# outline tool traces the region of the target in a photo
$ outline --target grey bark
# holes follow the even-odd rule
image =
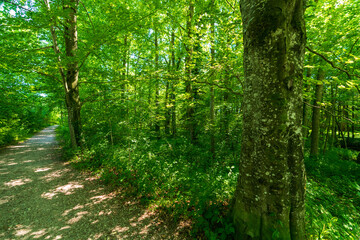
[[[302,83],[305,40],[304,8],[302,0],[267,0],[240,0],[243,21],[245,81],[243,107],[243,130],[238,184],[235,194],[233,217],[237,239],[284,239],[301,240],[305,239],[305,211],[304,207],[305,187],[305,173],[303,161],[302,114]]]

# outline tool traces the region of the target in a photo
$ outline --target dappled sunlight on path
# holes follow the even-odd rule
[[[54,130],[56,126],[44,129],[32,138],[23,143],[0,150],[0,239],[177,239],[183,239],[183,237],[176,237],[177,233],[159,220],[156,214],[142,207],[117,190],[110,190],[108,186],[103,186],[100,181],[93,177],[74,170],[66,163],[60,161],[60,150],[55,140]]]

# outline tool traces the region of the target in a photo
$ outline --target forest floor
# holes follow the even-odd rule
[[[141,204],[136,200],[132,199],[120,190],[103,185],[97,178],[85,173],[81,173],[73,169],[68,163],[61,161],[61,151],[55,139],[55,125],[41,131],[25,142],[5,148],[0,150],[0,239],[145,239],[184,239],[179,227],[170,222],[164,223],[158,215]]]

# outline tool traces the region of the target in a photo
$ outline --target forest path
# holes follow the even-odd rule
[[[160,222],[155,214],[141,206],[135,201],[131,201],[119,191],[112,190],[93,177],[75,170],[69,165],[60,160],[60,149],[56,142],[54,130],[56,126],[47,128],[36,134],[30,139],[20,144],[0,150],[0,239],[69,239],[73,240],[80,239],[175,239],[180,237],[176,235],[176,231],[168,229],[165,224]]]

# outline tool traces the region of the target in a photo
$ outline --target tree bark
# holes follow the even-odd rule
[[[165,113],[164,111],[165,117],[164,128],[165,134],[167,137],[170,133],[170,116],[171,116],[169,104],[169,100],[170,84],[169,80],[167,80],[165,90],[165,100],[164,105]]]
[[[191,143],[195,143],[196,139],[194,113],[194,94],[191,77],[192,79],[193,58],[192,60],[193,50],[193,40],[192,25],[194,13],[194,4],[193,0],[189,0],[188,17],[186,25],[186,29],[187,33],[185,46],[187,54],[186,53],[185,64],[186,85],[185,87],[187,103],[186,114],[186,127],[188,131],[189,136]]]
[[[355,108],[354,103],[355,105],[354,101],[354,97],[353,96],[352,102],[353,106],[352,104],[352,120],[355,120]],[[355,125],[353,122],[351,125],[352,139],[356,138],[355,137]]]
[[[240,0],[243,21],[245,81],[243,107],[243,130],[238,184],[235,194],[233,217],[237,239],[284,239],[301,240],[305,239],[305,211],[304,207],[305,187],[305,173],[303,159],[302,118],[302,90],[305,41],[304,6],[302,0],[280,0],[276,1]]]
[[[160,122],[159,117],[160,119],[160,112],[159,114],[160,109],[159,102],[159,76],[158,72],[159,66],[159,59],[158,40],[158,31],[155,27],[155,116],[155,131],[157,138],[160,138]]]
[[[210,110],[209,114],[210,120],[210,150],[212,157],[214,161],[216,156],[215,153],[215,95],[214,86],[210,84]],[[211,59],[211,68],[214,69],[215,61],[215,23],[214,16],[212,16],[211,23],[211,47],[210,51]],[[212,0],[211,5],[212,10],[212,14],[214,14],[215,6],[215,2],[216,1]]]
[[[65,51],[65,62],[61,57],[61,51],[58,42],[55,30],[54,23],[55,20],[51,18],[50,32],[52,37],[53,49],[56,55],[63,86],[65,93],[65,99],[68,115],[68,123],[72,147],[76,148],[81,145],[81,119],[80,114],[82,105],[80,99],[78,81],[79,72],[77,54],[78,45],[77,44],[77,18],[78,0],[68,0],[64,2],[63,8],[65,15],[64,33]],[[45,7],[50,11],[50,4],[48,0],[44,0]]]
[[[337,85],[336,83],[335,85],[331,85],[331,102],[332,108],[331,106],[332,116],[332,121],[331,138],[331,146],[334,146],[335,143],[337,138],[336,137],[337,122],[336,117],[336,99],[338,90]],[[335,89],[335,94],[334,91],[334,87]]]
[[[78,47],[77,28],[77,18],[78,0],[69,0],[64,2],[64,8],[66,19],[64,30],[64,34],[66,57],[66,78],[65,82],[66,100],[68,112],[68,120],[70,133],[71,137],[72,147],[75,148],[81,145],[81,119],[80,117],[81,105],[79,93],[78,79],[79,73],[77,54]]]
[[[306,140],[308,136],[309,131],[308,126],[308,122],[307,113],[308,115],[307,106],[305,102],[303,104],[303,118],[302,122],[303,126],[303,134],[304,140]],[[310,68],[307,69],[306,77],[309,78],[310,78],[312,73],[312,69]],[[306,82],[304,85],[305,85],[305,92],[309,92],[310,86],[311,85]],[[312,64],[312,58],[310,57],[309,61],[309,65]]]
[[[174,80],[175,66],[175,51],[174,47],[175,43],[175,34],[173,29],[171,36],[171,44],[170,42],[171,56],[171,92],[170,96],[171,100],[171,122],[172,136],[175,137],[176,135],[177,130],[176,123],[176,98],[175,91]]]
[[[321,69],[319,69],[318,78],[319,81],[316,86],[315,91],[315,97],[313,105],[312,124],[311,140],[311,144],[310,155],[312,156],[316,156],[318,155],[319,147],[319,141],[320,121],[320,107],[322,99],[323,89],[323,81],[325,76],[325,72]]]

